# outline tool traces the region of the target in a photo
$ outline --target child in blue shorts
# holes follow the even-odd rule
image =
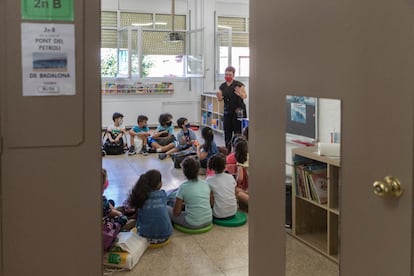
[[[159,124],[156,130],[148,139],[148,145],[152,148],[148,151],[151,153],[162,153],[167,151],[175,147],[175,143],[174,128],[172,125],[172,120],[173,116],[169,113],[164,113],[159,116]]]
[[[197,138],[196,133],[191,129],[190,128],[190,123],[189,123],[187,118],[183,117],[180,117],[177,121],[177,125],[180,129],[181,130],[177,133],[176,138],[175,147],[171,149],[165,153],[160,153],[159,155],[159,159],[163,160],[167,157],[171,156],[172,153],[175,153],[189,148],[194,145],[195,142],[196,144]]]

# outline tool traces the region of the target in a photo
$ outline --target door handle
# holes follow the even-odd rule
[[[377,181],[373,182],[374,194],[381,197],[389,197],[400,198],[403,193],[403,189],[401,186],[401,182],[396,178],[392,176],[387,176],[382,180]]]

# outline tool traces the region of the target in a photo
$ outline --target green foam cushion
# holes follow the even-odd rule
[[[183,226],[176,224],[174,224],[174,228],[181,232],[191,234],[198,234],[207,232],[211,230],[213,226],[213,224],[211,224],[205,227],[196,229],[187,228]]]
[[[243,225],[247,222],[247,216],[244,212],[238,211],[237,211],[234,217],[230,219],[219,219],[215,218],[213,219],[213,223],[221,226],[230,227],[235,227]]]

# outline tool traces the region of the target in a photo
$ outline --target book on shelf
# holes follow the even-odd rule
[[[303,167],[302,165],[299,165],[295,166],[295,194],[302,197],[306,197],[306,193],[305,188],[303,176]]]
[[[308,167],[308,172],[309,178],[308,176],[310,187],[312,188],[314,196],[313,200],[319,203],[319,204],[323,204],[327,203],[327,167],[326,165],[322,165],[312,169],[312,165]]]
[[[294,156],[293,161],[295,169],[295,181],[294,185],[295,189],[295,195],[305,198],[309,200],[314,201],[320,204],[325,204],[327,201],[327,165],[316,161],[305,158],[301,156]]]

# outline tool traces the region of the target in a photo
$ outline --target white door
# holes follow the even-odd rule
[[[250,45],[252,53],[250,100],[250,137],[252,196],[249,212],[250,240],[250,275],[284,275],[283,187],[284,163],[284,99],[289,94],[340,99],[342,104],[341,170],[342,174],[340,212],[340,275],[413,275],[412,212],[414,95],[414,5],[411,1],[357,0],[335,2],[295,0],[273,2],[263,1],[250,1],[251,26],[250,31]],[[404,191],[401,198],[379,197],[374,194],[373,183],[387,176],[394,176],[400,180]]]

